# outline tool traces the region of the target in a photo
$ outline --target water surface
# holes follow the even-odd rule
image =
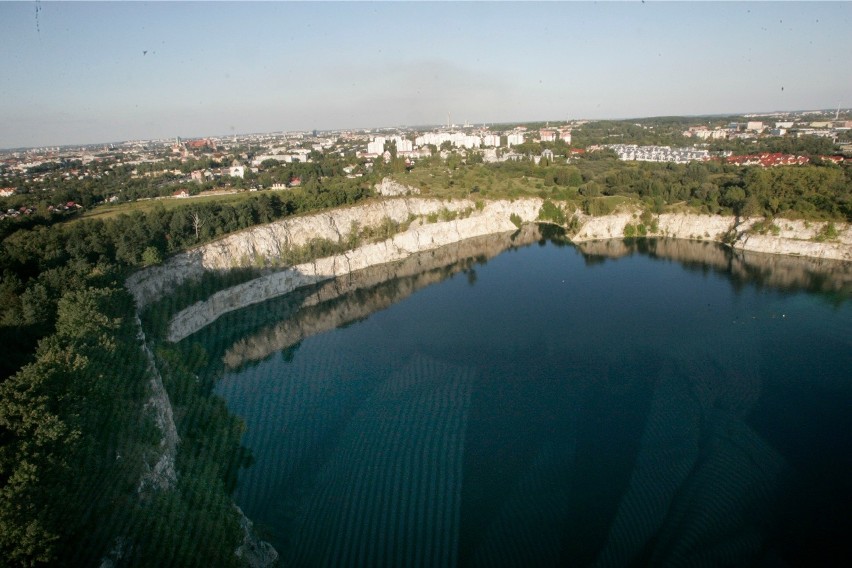
[[[852,380],[852,316],[849,265],[759,255],[739,256],[714,244],[670,240],[608,241],[575,247],[525,236],[488,242],[419,260],[422,269],[391,280],[363,277],[364,286],[312,289],[234,314],[187,341],[203,341],[220,362],[218,392],[248,425],[244,440],[256,463],[242,473],[234,499],[292,565],[447,565],[480,566],[751,564],[762,562],[814,563],[818,552],[832,563],[849,560]]]

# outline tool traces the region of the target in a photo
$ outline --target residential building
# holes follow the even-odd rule
[[[385,137],[379,136],[373,138],[373,140],[367,144],[367,153],[379,155],[383,154],[386,141]]]

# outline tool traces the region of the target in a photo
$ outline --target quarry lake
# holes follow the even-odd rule
[[[713,243],[657,239],[569,244],[526,226],[516,234],[487,237],[428,253],[396,265],[301,291],[226,315],[185,341],[202,343],[210,354],[217,392],[247,425],[242,443],[252,451],[254,465],[241,471],[234,499],[291,566],[334,566],[781,565],[848,564],[852,474],[852,265],[734,252]]]

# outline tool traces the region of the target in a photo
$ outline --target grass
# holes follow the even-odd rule
[[[233,194],[222,194],[204,195],[188,198],[174,198],[152,199],[121,203],[102,205],[86,211],[82,215],[68,221],[72,223],[81,219],[106,219],[138,211],[146,213],[154,209],[159,203],[167,210],[177,209],[201,202],[215,202],[236,203],[260,194],[256,192],[244,191]]]
[[[542,188],[542,180],[523,176],[517,177],[497,173],[482,165],[465,166],[452,171],[443,165],[416,167],[411,172],[392,176],[395,181],[420,188],[422,196],[445,199],[473,197],[479,199],[491,199],[527,197],[538,197],[542,191],[549,191]]]

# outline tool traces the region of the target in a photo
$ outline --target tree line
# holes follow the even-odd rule
[[[10,564],[98,565],[103,554],[118,546],[127,565],[225,565],[236,562],[233,553],[242,536],[230,498],[238,468],[249,459],[239,445],[242,426],[211,393],[213,384],[198,382],[197,371],[205,363],[203,352],[189,355],[164,346],[157,350],[158,363],[172,401],[181,442],[177,458],[178,480],[175,489],[139,496],[138,485],[141,473],[154,464],[160,433],[144,409],[147,392],[147,362],[138,343],[133,300],[122,284],[129,272],[145,264],[161,262],[167,255],[227,233],[299,213],[356,202],[370,194],[368,183],[334,177],[294,191],[252,196],[236,202],[188,203],[172,210],[159,205],[147,213],[136,211],[105,220],[83,219],[61,224],[3,224],[0,245],[0,337],[5,349],[0,362],[0,556]]]

